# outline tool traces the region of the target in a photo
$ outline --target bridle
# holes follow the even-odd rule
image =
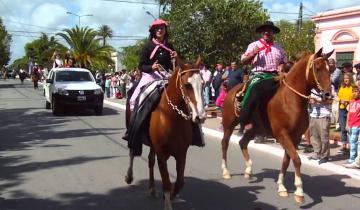
[[[315,72],[314,62],[321,59],[326,59],[322,57],[315,58],[314,60],[314,55],[311,55],[309,58],[306,69],[306,81],[310,80],[309,79],[309,73],[311,68],[313,75],[313,76],[318,89],[319,89],[320,92],[323,92],[324,90],[324,89],[321,85]],[[285,80],[285,77],[282,81],[285,85],[287,87],[292,91],[298,95],[306,99],[310,99],[310,96],[312,95],[305,95],[301,93],[289,85]]]
[[[164,90],[168,105],[174,110],[181,116],[186,120],[190,120],[192,116],[192,112],[190,108],[189,110],[190,102],[190,98],[186,95],[183,87],[183,83],[181,79],[181,76],[187,72],[200,71],[200,69],[193,69],[181,70],[179,67],[176,78],[176,88],[178,85],[178,81],[180,85],[179,85],[182,97],[186,104],[187,105],[189,114],[188,115],[186,114],[174,104],[172,102],[169,98],[167,93],[166,88]]]

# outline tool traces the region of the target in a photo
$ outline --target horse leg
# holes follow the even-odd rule
[[[229,144],[229,141],[232,134],[233,130],[235,126],[226,126],[225,122],[223,125],[224,133],[221,143],[222,145],[222,162],[221,167],[222,171],[222,175],[224,179],[231,179],[231,174],[227,168],[227,152]]]
[[[284,185],[284,178],[286,174],[287,169],[289,165],[290,159],[289,155],[288,155],[285,150],[284,153],[282,165],[281,170],[279,174],[277,183],[278,185],[278,192],[279,196],[283,197],[287,197],[288,195],[287,190]]]
[[[186,161],[186,151],[184,157],[176,158],[176,164],[177,178],[175,184],[174,189],[171,195],[171,199],[174,199],[175,197],[179,192],[183,186],[184,184],[184,173]]]
[[[249,141],[255,137],[255,133],[253,129],[246,131],[241,139],[240,138],[239,144],[244,158],[246,167],[245,169],[244,176],[246,179],[250,179],[252,175],[252,161],[250,158],[249,152],[248,151],[248,147]]]
[[[149,190],[150,194],[152,197],[156,197],[156,193],[154,181],[154,173],[155,157],[155,153],[152,147],[150,147],[150,151],[148,157],[149,176]]]
[[[132,151],[130,148],[129,157],[130,157],[129,166],[127,171],[127,175],[125,177],[125,181],[127,184],[131,184],[133,180],[133,166],[134,156]]]
[[[283,134],[284,137],[283,146],[287,154],[288,154],[292,161],[294,165],[295,169],[295,179],[294,184],[296,188],[295,192],[294,193],[294,197],[295,201],[299,203],[303,203],[304,201],[304,194],[302,186],[301,173],[300,174],[301,161],[291,137],[287,134]]]
[[[167,164],[167,159],[169,158],[165,158],[162,154],[161,156],[158,155],[157,157],[158,165],[160,172],[162,181],[164,196],[164,209],[167,210],[172,210],[171,199],[171,184],[168,171]]]

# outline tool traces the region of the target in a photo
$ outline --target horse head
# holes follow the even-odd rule
[[[202,59],[203,58],[199,57],[195,64],[184,63],[180,61],[178,62],[180,68],[177,77],[177,81],[179,81],[181,93],[183,98],[190,108],[192,113],[192,121],[196,123],[203,123],[206,117],[206,113],[204,107],[202,92],[202,85],[203,87],[202,79],[199,68],[202,63]]]
[[[330,78],[331,72],[330,74],[328,59],[334,51],[334,50],[326,54],[322,53],[323,48],[319,49],[317,53],[310,57],[310,59],[308,63],[307,71],[307,75],[306,75],[308,78],[309,71],[312,71],[313,77],[312,84],[317,90],[321,95],[323,99],[331,99],[332,96],[331,91],[331,82]]]

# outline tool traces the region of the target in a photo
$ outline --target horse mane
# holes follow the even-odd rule
[[[304,51],[297,53],[297,55],[295,57],[295,62],[297,62],[306,57],[312,55],[310,54],[314,54],[313,53],[307,50],[308,51]]]

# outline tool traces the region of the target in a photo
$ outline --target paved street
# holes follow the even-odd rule
[[[126,144],[121,138],[124,131],[124,111],[116,106],[104,105],[104,113],[101,117],[94,115],[93,110],[79,110],[69,109],[64,116],[54,117],[50,110],[45,110],[42,89],[34,90],[29,82],[21,86],[19,80],[0,81],[0,210],[73,210],[142,210],[163,209],[163,201],[161,196],[156,199],[149,197],[147,191],[147,147],[140,158],[136,158],[134,169],[134,183],[127,186],[123,179],[128,165],[128,150]],[[178,199],[172,203],[175,210],[230,210],[313,209],[333,210],[338,209],[360,209],[360,179],[348,177],[344,172],[357,173],[356,171],[334,170],[327,170],[326,166],[319,166],[303,159],[302,173],[306,202],[302,205],[296,204],[293,198],[293,185],[294,175],[293,169],[291,165],[285,183],[291,195],[287,198],[280,198],[276,192],[276,181],[282,159],[273,153],[255,149],[250,150],[254,165],[254,178],[249,182],[243,178],[244,163],[239,147],[235,144],[231,144],[229,150],[229,168],[233,174],[233,179],[225,181],[221,177],[221,151],[219,138],[206,134],[206,148],[191,147],[188,154],[185,176],[185,185]],[[175,168],[173,158],[168,162],[173,181],[175,177]],[[161,183],[159,174],[156,167],[156,178],[157,190],[161,193]],[[211,119],[205,126],[211,128],[217,126]],[[268,147],[278,149],[278,145]]]

